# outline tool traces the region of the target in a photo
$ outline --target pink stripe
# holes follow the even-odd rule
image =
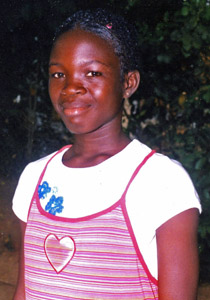
[[[31,300],[37,298],[42,299],[43,295],[40,291],[40,283],[41,281],[48,294],[50,294],[51,300],[58,299],[66,299],[67,295],[72,295],[67,299],[88,299],[88,297],[98,299],[134,299],[157,299],[157,287],[148,279],[148,275],[141,266],[140,261],[133,246],[133,242],[128,232],[126,223],[123,224],[122,211],[120,206],[109,213],[112,220],[116,220],[116,216],[118,216],[118,220],[112,223],[112,227],[104,231],[104,227],[109,218],[97,218],[84,222],[82,226],[72,222],[70,227],[65,226],[60,233],[59,237],[67,234],[74,238],[78,251],[70,263],[57,278],[55,272],[48,263],[46,258],[43,254],[43,239],[50,233],[59,232],[59,222],[52,224],[48,227],[46,217],[42,215],[40,223],[40,217],[37,213],[36,203],[35,201],[31,210],[34,219],[38,216],[39,221],[29,219],[26,234],[26,242],[25,246],[26,256],[26,280],[29,286],[33,286],[33,290],[39,287],[35,298],[32,298],[28,292],[26,300]],[[56,288],[59,297],[49,293],[52,288],[51,284],[55,278],[57,283]],[[34,239],[34,233],[37,233],[37,229],[43,227],[38,232],[39,234]],[[90,241],[84,245],[84,240]],[[114,263],[116,269],[111,268]],[[82,237],[85,237],[82,244]],[[33,214],[34,209],[36,214]],[[50,231],[54,228],[53,232]],[[154,292],[156,296],[153,296]]]
[[[152,282],[156,285],[158,285],[158,281],[152,276],[147,266],[139,249],[138,244],[135,237],[130,221],[126,208],[125,204],[122,209],[124,214],[126,223],[127,223],[128,229],[130,233],[133,243],[135,249],[141,263],[145,271],[148,276],[148,277],[151,281]]]
[[[25,236],[25,269],[26,291],[26,300],[45,299],[43,300],[90,299],[119,299],[123,300],[146,299],[158,299],[157,285],[157,281],[151,276],[138,248],[126,210],[124,197],[107,209],[99,213],[84,218],[72,219],[55,218],[42,211],[36,193],[31,204]],[[71,245],[74,245],[75,253],[72,252]],[[47,237],[47,245],[45,243]]]

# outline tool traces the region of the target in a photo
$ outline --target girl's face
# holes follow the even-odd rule
[[[106,130],[112,130],[112,124],[121,124],[121,116],[123,93],[123,85],[121,80],[119,59],[115,54],[111,46],[106,41],[91,33],[76,29],[76,30],[64,33],[56,42],[51,53],[49,67],[49,93],[54,107],[64,122],[67,128],[74,134],[81,134],[93,132],[101,132],[102,128]]]

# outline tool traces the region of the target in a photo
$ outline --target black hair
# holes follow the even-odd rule
[[[93,11],[87,10],[81,10],[75,13],[67,19],[63,24],[59,26],[55,33],[54,42],[64,33],[78,28],[85,31],[90,32],[97,35],[108,42],[114,49],[114,53],[118,56],[120,62],[121,74],[122,79],[125,74],[131,71],[139,69],[139,55],[137,35],[137,31],[134,25],[127,21],[121,16],[112,14],[112,13],[103,9],[98,9]]]

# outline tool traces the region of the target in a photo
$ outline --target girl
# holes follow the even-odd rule
[[[156,153],[137,140],[132,141],[122,132],[121,123],[123,99],[131,96],[138,87],[140,79],[137,61],[137,45],[134,29],[121,18],[101,10],[93,11],[80,11],[69,18],[57,31],[51,53],[49,65],[49,92],[54,107],[70,132],[74,134],[74,144],[28,165],[22,174],[13,201],[13,210],[20,219],[24,244],[22,251],[19,281],[14,300],[55,299],[128,299],[195,300],[198,272],[198,264],[196,234],[200,206],[197,194],[188,175],[178,163],[160,154]]]

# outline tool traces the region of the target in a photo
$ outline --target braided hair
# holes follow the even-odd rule
[[[66,19],[64,23],[59,26],[55,33],[54,40],[54,45],[56,41],[63,33],[77,29],[80,29],[94,34],[100,37],[108,42],[113,48],[115,53],[118,57],[120,62],[121,78],[123,79],[124,75],[130,71],[137,70],[139,69],[139,56],[137,34],[136,28],[132,24],[128,22],[121,16],[113,14],[103,9],[98,9],[96,10],[81,10],[73,14],[73,15]]]

